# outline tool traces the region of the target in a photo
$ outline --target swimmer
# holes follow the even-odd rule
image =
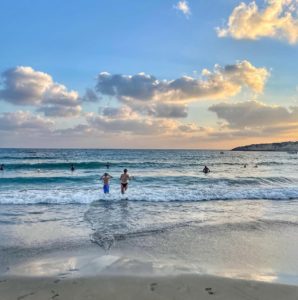
[[[71,164],[71,169],[70,167],[71,172],[75,171],[75,168],[73,164]]]
[[[120,177],[121,189],[121,194],[124,194],[128,187],[128,181],[134,178],[127,173],[128,170],[126,169],[124,169],[123,174],[122,173]]]
[[[0,171],[4,171],[4,164],[1,164],[0,167]]]
[[[109,169],[110,165],[110,163],[108,161],[106,164],[106,168]]]
[[[203,173],[207,174],[208,172],[209,174],[210,170],[206,165],[203,170]]]
[[[104,193],[107,194],[109,193],[109,180],[114,177],[112,177],[112,176],[107,173],[103,173],[105,174],[102,177],[101,175],[101,179],[103,182],[104,183],[103,188]]]
[[[245,165],[242,167],[246,168],[247,166],[247,164],[243,164]]]

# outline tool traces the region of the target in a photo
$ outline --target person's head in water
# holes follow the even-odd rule
[[[205,165],[204,169],[203,170],[204,173],[206,173],[210,172],[209,168]]]
[[[126,172],[129,170],[125,169],[123,171],[124,173],[128,173]]]

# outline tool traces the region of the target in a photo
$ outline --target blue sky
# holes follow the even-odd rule
[[[179,1],[165,0],[136,1],[96,0],[84,1],[0,0],[0,35],[1,39],[0,58],[0,72],[21,66],[30,67],[35,71],[47,73],[56,82],[66,87],[68,91],[73,90],[82,98],[86,88],[95,89],[98,73],[105,71],[111,74],[133,75],[143,72],[168,81],[187,76],[198,79],[203,69],[213,70],[215,64],[222,66],[237,64],[237,62],[247,61],[257,69],[264,68],[271,74],[266,77],[262,92],[247,91],[245,86],[241,87],[241,92],[217,98],[194,100],[187,103],[188,115],[180,121],[184,124],[194,122],[200,127],[208,127],[208,133],[212,128],[214,136],[217,130],[224,131],[224,125],[218,129],[218,122],[226,122],[229,128],[232,120],[220,117],[208,108],[224,101],[235,103],[246,101],[258,101],[268,106],[277,105],[285,109],[297,104],[298,96],[297,64],[298,58],[297,43],[285,38],[280,39],[278,34],[264,33],[263,36],[235,38],[231,35],[226,37],[218,37],[215,27],[227,27],[227,22],[233,11],[242,2],[232,0],[190,1],[186,2],[191,12],[189,16],[175,8]],[[70,145],[66,142],[58,141],[60,137],[52,137],[53,131],[60,129],[61,123],[70,130],[81,124],[87,124],[85,115],[64,119],[53,116],[42,115],[37,105],[23,105],[21,100],[16,104],[3,96],[0,105],[0,113],[15,113],[19,111],[29,111],[33,116],[51,117],[55,124],[50,133],[48,140],[61,147]],[[83,113],[99,113],[100,108],[110,106],[121,108],[125,103],[120,95],[108,95],[97,91],[100,100],[94,103],[84,102],[80,104]],[[87,135],[75,138],[79,148],[81,139],[87,146],[94,147],[121,147],[121,143],[110,142],[108,138],[103,144],[88,143]],[[190,142],[187,147],[216,148],[216,141],[207,138],[198,144]],[[19,138],[10,138],[0,142],[0,146],[24,146]],[[119,137],[131,140],[140,133],[118,131]],[[162,147],[176,147],[174,133]],[[251,127],[248,142],[260,140],[260,135],[252,136],[252,132],[260,129]],[[257,1],[258,9],[260,13],[269,6],[268,2]],[[287,137],[278,134],[274,136],[266,136],[265,140],[280,140]],[[226,147],[240,143],[237,138],[230,136]],[[143,147],[156,147],[160,142],[153,139]],[[39,144],[35,138],[31,146],[46,146],[46,140]],[[225,146],[224,135],[219,138],[221,147]],[[292,19],[297,22],[297,6]],[[101,137],[105,129],[101,128],[97,134]],[[289,134],[288,139],[294,139],[298,136]],[[195,134],[188,139],[202,137]],[[251,26],[262,26],[262,24],[251,24]],[[2,89],[5,81],[2,75]],[[273,0],[280,3],[284,0]],[[244,1],[247,5],[252,1]]]

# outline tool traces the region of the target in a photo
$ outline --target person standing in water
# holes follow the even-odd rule
[[[128,187],[128,181],[132,179],[134,177],[130,176],[129,176],[128,172],[127,174],[128,170],[126,169],[124,169],[123,174],[122,173],[120,177],[121,189],[121,194],[124,194]]]
[[[112,177],[112,176],[107,173],[103,173],[105,174],[101,177],[101,179],[103,182],[104,183],[103,188],[103,192],[106,194],[110,193],[109,192],[109,180],[114,177]]]
[[[0,167],[0,171],[4,171],[4,164],[1,164]]]

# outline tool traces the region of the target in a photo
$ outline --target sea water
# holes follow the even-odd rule
[[[128,258],[131,266],[133,260],[147,262],[154,269],[198,272],[240,277],[297,283],[298,267],[298,154],[282,152],[246,152],[191,150],[151,150],[19,149],[0,149],[0,164],[4,164],[4,171],[0,171],[0,248],[2,271],[14,260],[62,249],[68,250],[93,245],[105,254],[113,254]],[[125,197],[121,195],[119,178],[125,167],[132,177]],[[113,177],[110,183],[110,194],[104,195],[100,178],[106,171]],[[201,172],[205,164],[212,171],[207,174]],[[69,170],[73,163],[75,171]]]

